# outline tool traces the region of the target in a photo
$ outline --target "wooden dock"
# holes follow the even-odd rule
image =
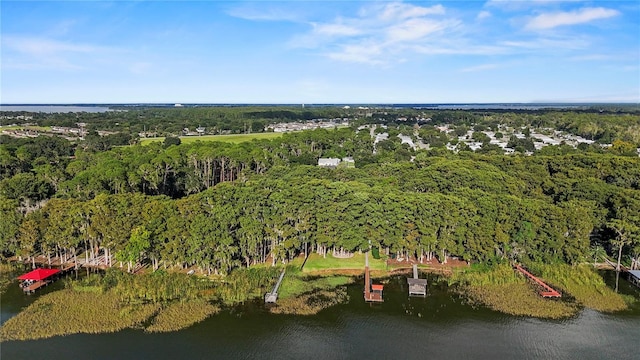
[[[417,264],[413,264],[413,278],[406,278],[409,286],[409,296],[426,296],[427,292],[427,279],[419,279],[418,274]]]
[[[554,298],[561,297],[561,293],[560,293],[535,276],[530,273],[519,265],[515,263],[514,268],[522,273],[531,280],[542,287],[542,290],[539,292],[542,297],[549,298]]]
[[[367,302],[383,302],[383,285],[379,284],[371,284],[370,274],[369,271],[368,252],[365,252],[365,273],[364,296],[364,300]]]
[[[283,269],[277,282],[274,287],[272,291],[265,294],[265,303],[276,303],[278,295],[278,290],[281,283],[283,279],[285,272],[285,270]]]
[[[37,290],[43,287],[48,285],[51,281],[38,281],[34,282],[29,285],[22,287],[23,291],[27,294],[31,294],[35,292]]]

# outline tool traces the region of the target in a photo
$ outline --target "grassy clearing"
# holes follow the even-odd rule
[[[362,272],[364,271],[365,259],[365,255],[356,253],[352,258],[334,258],[331,254],[327,254],[326,258],[314,253],[310,255],[305,264],[302,272],[311,273],[332,270],[358,270]],[[369,255],[369,264],[370,270],[386,271],[387,267],[385,261],[381,259],[374,259]]]
[[[601,276],[589,265],[571,266],[563,264],[546,265],[538,264],[530,265],[531,270],[538,273],[552,284],[558,287],[564,292],[568,293],[575,298],[577,302],[586,307],[603,312],[611,312],[625,310],[629,307],[623,297],[605,284]]]
[[[241,134],[219,135],[188,136],[181,136],[180,139],[182,143],[192,143],[198,141],[208,142],[209,141],[214,141],[232,143],[240,143],[250,141],[255,139],[259,140],[264,139],[274,139],[282,136],[282,133],[254,133],[252,134]],[[139,140],[141,145],[146,145],[155,142],[160,142],[164,141],[165,137],[158,137],[156,138],[148,138]]]
[[[353,283],[354,279],[353,277],[343,276],[334,276],[314,278],[305,276],[301,274],[299,275],[294,275],[286,274],[278,293],[279,298],[283,299],[295,297],[300,295],[306,293],[321,289],[324,290],[329,290],[344,285]]]
[[[204,320],[211,315],[219,312],[220,308],[205,301],[194,300],[183,303],[175,303],[163,308],[153,320],[150,326],[145,328],[145,332],[168,332],[180,330],[188,327],[194,324]]]
[[[27,126],[15,125],[11,125],[9,126],[0,126],[0,131],[7,130],[13,131],[20,130],[30,130],[35,131],[50,132],[51,130],[51,126]]]
[[[0,329],[0,337],[3,341],[10,340],[24,340],[48,338],[55,336],[82,333],[100,333],[113,332],[132,327],[138,326],[148,319],[160,309],[160,304],[122,305],[116,292],[107,292],[97,296],[92,292],[78,292],[70,289],[66,289],[42,296],[26,309],[13,318],[9,319]]]

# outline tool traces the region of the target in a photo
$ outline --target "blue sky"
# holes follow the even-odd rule
[[[0,103],[136,103],[140,102],[187,103],[427,103],[504,102],[640,102],[640,1],[498,1],[250,1],[108,1],[5,1],[0,2],[1,28]]]

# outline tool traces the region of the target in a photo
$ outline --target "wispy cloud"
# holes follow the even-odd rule
[[[399,2],[366,4],[350,16],[336,18],[332,21],[316,22],[311,23],[311,31],[294,37],[290,43],[292,47],[317,48],[326,56],[331,59],[340,61],[362,63],[374,65],[383,65],[402,60],[401,53],[419,53],[417,46],[440,42],[445,31],[452,32],[461,25],[460,21],[452,17],[446,17],[446,8],[440,4],[426,7]]]
[[[592,21],[614,17],[620,15],[620,12],[616,10],[599,7],[595,8],[583,8],[578,10],[562,12],[546,13],[541,14],[534,17],[526,24],[525,28],[529,30],[543,30],[550,29],[561,26],[574,25],[592,22]]]
[[[358,8],[347,7],[351,13],[343,13],[328,20],[307,13],[308,21],[296,9],[268,8],[260,10],[253,8],[235,9],[229,14],[251,20],[293,21],[308,26],[308,31],[292,35],[288,43],[288,47],[309,49],[332,60],[378,66],[388,66],[421,56],[466,55],[482,56],[528,54],[551,54],[560,49],[565,56],[573,52],[576,57],[581,51],[588,50],[595,38],[588,33],[577,31],[559,33],[546,31],[555,28],[587,23],[620,15],[620,11],[601,7],[588,7],[572,10],[578,0],[542,0],[512,1],[490,0],[476,13],[459,11],[441,4],[422,5],[405,3],[400,1],[364,3]],[[497,16],[497,13],[509,7],[519,7],[520,13],[516,18]],[[531,33],[521,32],[516,29],[525,29]],[[500,32],[493,29],[505,29]]]
[[[8,69],[35,70],[38,69],[50,69],[67,71],[76,70],[81,70],[86,68],[91,65],[86,59],[102,59],[111,54],[120,54],[126,51],[113,47],[58,40],[44,37],[24,36],[20,36],[9,34],[2,37],[2,42],[3,56],[5,59],[2,66]]]
[[[226,12],[230,16],[242,19],[256,21],[281,21],[300,22],[304,20],[304,17],[299,13],[290,8],[272,6],[268,8],[251,6],[253,4],[244,4],[246,5],[229,8]]]
[[[530,9],[534,7],[543,7],[556,6],[562,3],[574,3],[585,2],[585,0],[488,0],[484,6],[487,7],[500,8],[506,10],[515,10]]]
[[[479,12],[476,18],[477,20],[481,20],[489,18],[492,16],[491,12],[484,10]]]
[[[103,52],[108,50],[112,50],[112,48],[87,44],[61,41],[51,39],[35,37],[23,37],[19,36],[5,35],[2,40],[4,48],[28,55],[36,56],[57,54],[66,53],[88,53]]]
[[[464,73],[485,71],[495,69],[501,67],[499,64],[480,64],[482,65],[473,66],[460,69],[460,72]]]

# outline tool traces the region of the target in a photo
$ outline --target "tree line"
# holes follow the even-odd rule
[[[175,199],[162,195],[146,195],[138,192],[114,194],[101,193],[91,198],[52,198],[40,209],[26,213],[19,211],[19,200],[3,198],[0,202],[2,254],[29,257],[36,253],[70,257],[86,251],[88,256],[113,255],[113,261],[128,267],[146,260],[155,268],[162,266],[199,266],[205,271],[227,273],[236,268],[264,262],[286,261],[295,256],[315,251],[323,255],[332,250],[362,251],[367,249],[369,240],[384,253],[401,257],[414,256],[422,260],[436,257],[444,263],[451,254],[475,262],[490,262],[508,258],[573,264],[587,260],[599,245],[614,255],[619,251],[637,261],[640,251],[639,233],[640,192],[637,188],[638,159],[599,155],[557,157],[536,157],[478,156],[468,159],[424,158],[412,163],[401,163],[355,169],[324,169],[313,166],[275,166],[263,173],[218,183],[198,193]]]

